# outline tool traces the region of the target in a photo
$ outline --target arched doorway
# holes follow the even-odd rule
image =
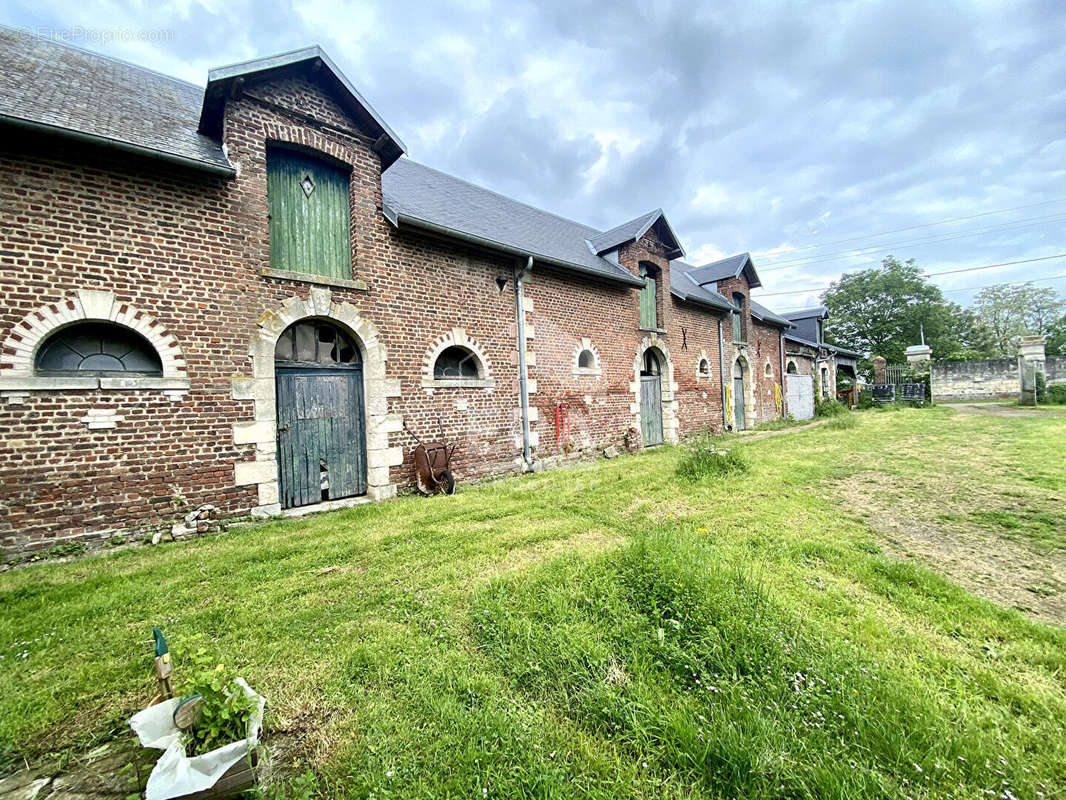
[[[644,352],[640,378],[640,416],[642,437],[645,447],[663,443],[663,422],[661,381],[663,356],[656,348],[649,348]]]
[[[311,318],[294,323],[281,334],[275,346],[275,370],[277,413],[277,454],[280,480],[279,497],[283,509],[365,494],[367,489],[366,448],[362,355],[352,335],[329,320]]]
[[[734,421],[734,430],[745,430],[746,421],[745,414],[745,374],[746,370],[742,361],[738,360],[734,363],[733,372],[733,399]]]

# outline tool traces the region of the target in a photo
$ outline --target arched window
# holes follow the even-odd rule
[[[591,350],[585,349],[579,353],[578,360],[578,368],[583,369],[591,369],[595,368],[595,357]]]
[[[798,369],[796,363],[793,361],[789,361],[786,370],[787,374],[798,374]]]
[[[336,325],[326,321],[313,319],[294,323],[282,333],[275,346],[275,361],[280,362],[295,362],[309,364],[340,365],[362,363],[359,351],[350,335]]]
[[[764,368],[764,376],[768,378],[773,378],[773,371],[772,366],[768,361]]]
[[[699,363],[698,370],[698,374],[702,377],[709,377],[711,372],[709,360],[705,358],[702,358]]]
[[[434,364],[433,373],[435,380],[463,380],[478,379],[481,374],[481,367],[476,355],[471,351],[465,348],[453,345],[443,350],[438,356]]]
[[[148,341],[135,331],[113,323],[95,322],[83,322],[63,328],[47,338],[38,351],[34,368],[38,375],[71,375],[108,376],[120,373],[130,373],[140,376],[163,376],[160,356]]]

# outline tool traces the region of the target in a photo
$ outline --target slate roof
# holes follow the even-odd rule
[[[749,270],[749,283],[752,288],[758,287],[762,285],[755,270],[749,254],[745,252],[714,262],[693,269],[693,278],[700,284],[712,283],[739,276],[745,269]]]
[[[786,332],[785,336],[786,340],[814,348],[824,348],[847,357],[856,359],[861,357],[861,353],[823,342],[821,344]]]
[[[671,293],[680,300],[707,306],[719,310],[731,312],[736,310],[735,306],[726,298],[715,290],[700,285],[692,278],[691,271],[695,268],[679,260],[671,262],[670,276]]]
[[[788,319],[770,310],[753,300],[750,300],[750,306],[752,315],[762,321],[775,326],[786,328],[790,328],[794,327],[793,323]]]
[[[672,248],[667,255],[671,260],[684,254],[677,238],[669,224],[661,207],[615,227],[590,239],[589,244],[597,255],[602,255],[623,245],[641,238],[648,230],[657,225],[660,227],[660,235],[664,243]]]
[[[532,255],[536,260],[564,267],[597,277],[634,286],[643,286],[643,281],[619,265],[597,255],[587,242],[602,233],[598,230],[533,207],[402,157],[382,174],[383,212],[391,223],[399,227],[408,225],[517,255]]]
[[[823,306],[809,308],[783,312],[781,315],[788,319],[793,320],[807,319],[816,317],[820,318],[824,318],[828,317],[828,308]]]
[[[201,87],[131,64],[0,25],[0,123],[17,124],[41,131],[74,135],[96,142],[230,174],[234,172],[219,143],[196,130],[205,91]]]

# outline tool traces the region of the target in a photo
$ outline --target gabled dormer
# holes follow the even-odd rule
[[[199,132],[215,139],[222,139],[224,112],[227,102],[240,99],[245,93],[261,86],[293,78],[302,79],[322,90],[355,124],[372,142],[372,149],[380,155],[384,170],[406,152],[406,146],[323,50],[315,44],[309,47],[213,69],[209,73],[199,123]],[[337,127],[334,115],[310,98],[295,98],[292,104],[265,101],[315,127]]]

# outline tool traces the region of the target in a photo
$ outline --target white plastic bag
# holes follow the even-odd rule
[[[190,758],[186,754],[181,741],[181,731],[174,725],[173,714],[181,699],[176,697],[145,709],[132,716],[129,724],[143,746],[164,750],[149,777],[146,788],[146,800],[166,800],[210,788],[215,784],[230,767],[249,756],[250,750],[257,745],[265,707],[266,699],[252,690],[241,677],[234,680],[256,704],[250,720],[248,738],[228,744],[207,753]]]

